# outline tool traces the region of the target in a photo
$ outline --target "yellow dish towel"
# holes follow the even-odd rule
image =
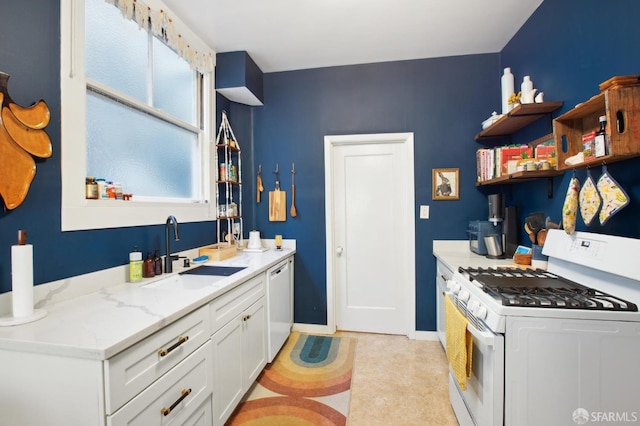
[[[448,294],[445,298],[445,321],[446,343],[446,352],[448,360],[457,381],[461,389],[465,391],[467,378],[471,376],[471,370],[473,342],[471,333],[467,329],[468,320],[456,307]]]

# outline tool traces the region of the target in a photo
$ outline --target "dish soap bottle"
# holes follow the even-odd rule
[[[163,263],[158,250],[155,250],[154,256],[155,274],[156,275],[161,275],[163,272]]]
[[[139,251],[137,245],[129,255],[129,274],[130,282],[137,282],[141,280],[143,276],[143,269],[142,252]]]
[[[144,262],[143,275],[143,277],[148,278],[154,277],[155,275],[155,262],[152,256],[152,252],[148,252],[147,257]]]

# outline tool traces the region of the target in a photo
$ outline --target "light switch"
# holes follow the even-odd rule
[[[429,205],[421,205],[420,208],[420,219],[429,219]]]

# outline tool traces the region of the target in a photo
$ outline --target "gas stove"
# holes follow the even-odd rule
[[[448,283],[448,291],[458,306],[463,308],[467,317],[474,317],[472,321],[481,320],[494,332],[504,332],[507,317],[512,316],[612,320],[640,322],[640,270],[637,266],[637,255],[640,251],[640,240],[597,234],[578,232],[569,236],[561,230],[550,230],[543,251],[549,257],[547,270],[509,266],[497,266],[490,268],[481,268],[461,266],[454,274],[453,280]]]
[[[621,299],[599,290],[582,285],[542,269],[524,269],[516,267],[482,268],[460,267],[459,272],[469,280],[506,306],[566,309],[606,310],[615,311],[630,311],[637,312],[638,308],[634,303]]]
[[[606,413],[639,416],[637,398],[640,391],[640,371],[637,367],[637,355],[640,351],[640,270],[639,266],[640,239],[635,239],[582,232],[567,235],[563,230],[549,230],[543,251],[548,257],[548,270],[496,266],[491,268],[460,267],[447,282],[446,296],[467,320],[465,340],[471,335],[472,343],[463,348],[472,350],[472,367],[463,388],[452,366],[449,381],[450,400],[460,425],[480,425],[531,426],[543,424],[571,424],[575,412]],[[549,393],[549,383],[559,390]]]

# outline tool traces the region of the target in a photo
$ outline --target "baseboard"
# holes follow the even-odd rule
[[[332,330],[326,325],[310,324],[298,323],[294,323],[292,329],[294,331],[306,333],[325,334],[334,334],[336,330]],[[437,332],[433,331],[414,331],[413,336],[412,340],[431,341],[439,341],[438,337]]]
[[[432,341],[439,341],[438,336],[436,331],[416,331],[415,334],[415,340]]]
[[[336,330],[332,330],[326,325],[310,324],[298,323],[294,323],[293,326],[292,331],[315,334],[334,334]]]

